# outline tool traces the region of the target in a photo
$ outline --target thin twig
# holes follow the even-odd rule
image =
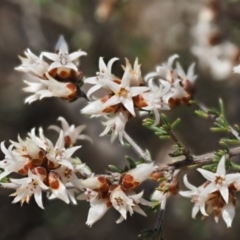
[[[178,138],[172,130],[170,130],[168,131],[169,135],[173,141],[177,144],[179,148],[182,148],[182,152],[185,157],[186,155],[186,157],[188,160],[192,158],[192,154],[191,153],[186,147]]]
[[[163,240],[164,238],[162,230],[163,230],[163,225],[164,219],[165,209],[167,198],[168,191],[173,178],[173,174],[175,169],[174,167],[171,167],[168,172],[167,185],[166,184],[167,188],[164,192],[163,195],[164,197],[165,195],[165,199],[166,200],[162,201],[160,210],[158,216],[157,221],[155,225],[154,231],[156,232],[156,236],[155,236],[154,240],[159,240],[157,239]]]
[[[186,166],[197,165],[201,165],[213,163],[214,153],[208,153],[206,154],[205,154],[197,156],[193,156],[190,158],[189,159],[187,158],[181,161],[178,161],[173,163],[163,164],[159,164],[158,171],[168,171],[173,167],[175,167],[175,169],[179,169]],[[229,157],[240,155],[240,147],[236,147],[236,148],[229,149]]]
[[[152,162],[152,161],[146,151],[142,150],[134,140],[124,131],[123,137],[124,135],[124,137],[133,148],[140,156],[141,157],[147,162],[149,163]]]

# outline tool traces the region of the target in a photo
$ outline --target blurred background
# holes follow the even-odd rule
[[[90,1],[78,0],[67,1],[63,0],[0,0],[0,117],[0,140],[8,142],[9,138],[15,141],[19,133],[23,138],[31,128],[43,126],[46,136],[55,141],[58,136],[46,128],[50,125],[57,123],[57,117],[62,116],[75,125],[87,124],[86,134],[94,139],[94,143],[81,142],[83,147],[77,152],[78,156],[91,167],[94,172],[102,174],[110,163],[122,167],[126,164],[123,156],[127,155],[138,158],[134,151],[120,146],[117,141],[110,145],[109,136],[99,137],[104,128],[98,119],[93,119],[80,115],[80,109],[87,104],[84,99],[69,103],[53,98],[35,102],[30,105],[24,105],[24,100],[27,95],[21,90],[24,85],[22,80],[28,76],[13,70],[21,63],[17,55],[23,55],[24,49],[29,48],[37,55],[44,51],[53,51],[59,35],[63,34],[72,52],[80,48],[88,53],[87,57],[81,57],[81,69],[86,76],[94,76],[98,68],[98,60],[101,55],[107,61],[113,57],[120,57],[120,62],[114,65],[113,71],[121,77],[122,72],[120,64],[124,64],[126,56],[132,63],[137,56],[142,66],[143,76],[154,70],[155,66],[167,60],[169,56],[175,53],[179,54],[181,65],[186,69],[194,60],[198,77],[196,84],[196,99],[209,106],[217,107],[219,96],[225,101],[228,119],[231,124],[240,123],[239,113],[240,109],[240,75],[232,74],[232,68],[239,64],[240,23],[240,0],[94,0]],[[0,240],[61,240],[94,239],[109,240],[136,239],[141,230],[154,227],[157,217],[155,213],[149,213],[148,219],[135,214],[119,225],[114,222],[118,219],[119,213],[111,209],[102,219],[90,228],[85,225],[89,204],[84,202],[79,202],[78,206],[67,205],[59,200],[49,201],[44,197],[45,211],[39,209],[33,199],[22,207],[18,204],[12,204],[9,195],[13,191],[4,190],[0,192]],[[212,216],[202,221],[200,215],[195,221],[191,219],[192,202],[175,195],[169,198],[164,221],[166,240],[192,240],[225,239],[238,240],[240,233],[240,205],[237,201],[236,216],[231,229],[227,229],[221,218],[217,225]],[[219,148],[218,142],[220,134],[209,133],[210,121],[199,119],[194,115],[192,107],[176,107],[166,113],[171,120],[181,116],[182,121],[176,133],[182,141],[195,155],[213,151]],[[148,148],[157,162],[168,162],[172,161],[168,155],[172,150],[172,142],[160,140],[141,125],[142,119],[132,119],[127,123],[126,131],[143,149]],[[204,181],[194,169],[188,172],[190,183],[200,184]],[[147,199],[157,186],[149,181],[139,188],[144,188]],[[184,169],[180,175],[182,176],[188,171]],[[82,88],[86,92],[88,87]]]

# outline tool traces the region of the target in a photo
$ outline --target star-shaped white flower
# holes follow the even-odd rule
[[[28,177],[20,179],[10,179],[10,181],[19,185],[19,187],[16,191],[15,193],[11,194],[11,196],[15,196],[13,203],[15,203],[21,201],[22,205],[25,201],[26,202],[28,203],[32,195],[34,195],[35,200],[39,207],[43,209],[44,209],[42,202],[42,190],[46,190],[49,189],[43,182],[43,176],[32,173],[33,172],[29,169],[28,173]]]
[[[134,106],[133,101],[133,97],[138,95],[149,90],[149,88],[147,87],[142,86],[136,87],[131,87],[130,84],[130,68],[127,66],[126,68],[120,84],[118,84],[112,81],[107,81],[107,86],[113,91],[114,95],[108,100],[104,103],[103,107],[106,108],[117,104],[122,103],[127,110],[134,116],[135,116]]]
[[[99,60],[99,72],[97,72],[97,76],[93,77],[86,78],[84,81],[84,83],[93,84],[95,85],[89,89],[87,95],[88,99],[91,95],[91,94],[101,88],[103,88],[107,91],[111,91],[110,90],[107,86],[105,81],[107,80],[112,81],[118,78],[111,73],[113,63],[119,59],[115,57],[109,60],[108,64],[106,65],[103,60],[103,57],[100,57]]]
[[[224,154],[218,164],[216,173],[211,172],[203,169],[196,169],[211,183],[202,191],[202,195],[205,195],[211,193],[215,191],[219,191],[221,194],[225,202],[228,203],[229,201],[229,191],[228,187],[238,179],[240,178],[240,173],[226,174],[226,170],[225,165],[226,156]]]
[[[56,46],[56,51],[59,53],[55,54],[56,53],[42,52],[42,53],[40,57],[41,58],[44,56],[53,61],[50,66],[49,65],[48,71],[50,71],[55,68],[67,68],[72,69],[77,72],[78,70],[77,65],[76,67],[75,61],[80,57],[88,54],[85,52],[80,50],[69,54],[68,50],[68,46],[63,36],[60,36],[60,37]]]
[[[77,146],[66,149],[64,147],[64,138],[63,131],[61,131],[59,135],[59,137],[54,147],[53,146],[49,146],[49,149],[47,154],[46,155],[47,159],[53,162],[53,163],[60,164],[67,167],[72,170],[73,170],[73,166],[72,162],[71,157],[74,152],[82,146]]]
[[[194,205],[192,211],[192,218],[195,218],[197,214],[199,211],[199,209],[204,216],[208,216],[208,215],[205,210],[205,203],[208,198],[208,195],[203,195],[202,192],[204,188],[203,186],[197,187],[196,187],[188,182],[187,176],[185,175],[183,180],[186,187],[190,189],[190,191],[181,191],[178,193],[184,197],[191,198],[192,202],[194,202]]]
[[[76,142],[79,139],[83,140],[87,140],[91,142],[92,142],[92,139],[88,136],[84,134],[80,134],[86,127],[85,125],[81,125],[77,127],[74,126],[76,125],[69,125],[67,121],[62,117],[60,117],[57,119],[61,122],[62,128],[58,127],[59,126],[53,125],[49,126],[49,129],[52,129],[58,132],[61,132],[59,131],[63,130],[63,133],[66,141],[66,138],[69,138],[70,141],[69,146],[73,146]]]
[[[111,118],[106,117],[108,120],[106,122],[102,122],[102,124],[106,126],[105,130],[100,134],[100,136],[104,136],[104,135],[108,134],[109,131],[112,130],[111,141],[112,142],[117,138],[115,137],[119,136],[119,140],[123,145],[123,135],[126,123],[127,122],[129,117],[129,113],[127,111],[121,110],[116,113],[115,113],[113,117]]]

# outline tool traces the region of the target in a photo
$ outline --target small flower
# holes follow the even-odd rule
[[[19,185],[21,185],[20,186],[15,193],[11,194],[11,196],[15,196],[13,203],[15,203],[21,201],[21,203],[27,202],[28,203],[32,195],[34,195],[35,200],[39,207],[43,209],[44,209],[42,202],[42,190],[46,190],[49,189],[43,182],[44,178],[46,178],[46,174],[45,169],[41,168],[42,169],[38,169],[38,171],[35,170],[36,173],[38,173],[38,174],[34,174],[30,169],[28,172],[28,177],[20,179],[10,179],[10,181]],[[39,173],[40,171],[41,173],[40,175]]]
[[[112,192],[110,196],[110,200],[112,204],[113,207],[121,214],[120,218],[116,221],[116,223],[120,223],[121,222],[125,219],[126,221],[127,217],[127,212],[129,212],[131,216],[134,212],[135,211],[139,213],[144,216],[146,216],[146,215],[138,205],[138,203],[147,204],[148,204],[147,201],[142,201],[142,198],[143,192],[142,192],[138,194],[132,194],[126,195],[126,194],[120,186],[117,186]]]
[[[107,86],[105,81],[107,80],[112,81],[116,80],[120,81],[116,76],[111,73],[112,68],[112,64],[119,58],[113,58],[110,60],[109,61],[107,65],[104,63],[103,58],[104,57],[100,57],[99,60],[99,72],[97,72],[97,76],[88,78],[87,77],[84,81],[84,83],[93,84],[95,85],[89,89],[87,95],[88,99],[92,94],[92,93],[96,91],[101,88],[104,88],[107,92],[111,91]]]
[[[4,171],[0,174],[0,179],[1,179],[13,172],[17,172],[23,168],[28,161],[28,159],[21,156],[15,156],[13,153],[13,145],[10,145],[8,149],[5,146],[3,141],[1,144],[1,149],[4,154],[5,154],[5,158],[1,161],[0,162],[0,169],[1,167]]]
[[[24,52],[27,58],[19,57],[22,62],[22,64],[18,67],[15,68],[16,70],[33,74],[33,75],[38,77],[42,78],[46,77],[44,75],[48,68],[48,64],[31,52],[30,49],[28,49]]]
[[[63,131],[65,143],[65,147],[69,147],[75,145],[77,139],[86,140],[92,142],[92,139],[86,135],[84,134],[80,134],[86,127],[85,125],[81,125],[77,127],[74,125],[69,126],[68,122],[62,117],[60,117],[57,119],[61,122],[62,128],[58,127],[59,126],[53,125],[49,126],[49,129],[52,129],[58,132],[60,132],[62,129]]]
[[[199,187],[198,188],[189,183],[186,174],[184,177],[184,185],[185,183],[186,187],[190,189],[190,191],[181,191],[178,193],[184,197],[191,198],[191,200],[194,204],[194,206],[192,210],[192,218],[195,218],[197,214],[199,211],[199,209],[204,216],[208,216],[208,215],[205,210],[205,203],[209,197],[208,195],[203,195],[202,193],[204,189],[205,186],[203,185]]]
[[[127,189],[131,189],[136,187],[142,183],[144,181],[150,177],[155,168],[154,163],[145,163],[141,164],[138,164],[136,168],[132,169],[125,173],[125,174],[122,178],[122,185]]]
[[[49,66],[48,71],[50,71],[55,68],[66,69],[72,69],[77,72],[78,70],[77,65],[76,67],[75,61],[80,57],[84,55],[87,55],[87,53],[80,50],[69,54],[68,50],[68,46],[63,36],[60,36],[60,37],[56,45],[56,48],[57,54],[47,52],[43,52],[40,57],[44,56],[53,61],[54,62]]]
[[[55,147],[51,146],[49,146],[49,149],[47,154],[46,155],[47,159],[52,162],[58,164],[60,164],[67,167],[72,170],[73,170],[73,167],[71,157],[74,152],[82,146],[77,146],[66,149],[64,147],[64,138],[63,131],[60,131],[59,137],[55,145]]]
[[[106,177],[104,176],[93,176],[81,181],[81,185],[85,187],[86,188],[91,189],[98,192],[104,192],[108,191],[109,187],[109,183]]]
[[[88,213],[88,216],[86,224],[90,227],[97,221],[104,216],[104,215],[111,206],[111,204],[107,198],[102,198],[100,194],[97,192],[90,189],[87,189],[84,193],[79,196],[78,197],[79,200],[86,200],[90,202],[90,206],[91,206]]]
[[[211,193],[215,191],[219,191],[224,200],[227,205],[229,201],[229,189],[228,187],[238,179],[240,178],[240,173],[238,174],[232,173],[234,174],[226,174],[225,163],[226,157],[224,154],[218,164],[216,173],[211,172],[203,169],[198,168],[197,170],[210,182],[208,186],[203,190],[202,195],[205,195]]]
[[[126,124],[130,116],[128,115],[130,115],[128,111],[120,110],[118,112],[114,114],[111,118],[107,117],[109,119],[105,122],[102,122],[102,124],[106,126],[105,130],[99,135],[102,136],[107,135],[110,130],[112,131],[111,139],[111,143],[112,142],[117,138],[115,137],[119,136],[119,140],[123,145],[123,135],[125,127]]]
[[[120,84],[111,81],[107,81],[106,84],[113,92],[114,94],[111,98],[104,103],[103,107],[105,108],[122,103],[127,110],[134,116],[135,116],[134,106],[132,98],[140,94],[149,90],[149,88],[147,87],[142,86],[132,87],[130,85],[130,68],[128,65],[126,68]]]
[[[51,172],[48,174],[48,178],[49,188],[50,188],[52,193],[58,198],[62,200],[66,203],[69,204],[70,200],[69,202],[68,193],[66,187],[61,180],[60,175],[55,172]]]
[[[123,68],[125,71],[127,67],[130,69],[129,76],[130,74],[130,86],[137,86],[144,85],[144,82],[141,74],[141,70],[140,68],[141,66],[142,65],[138,64],[138,59],[137,57],[134,63],[133,68],[132,67],[129,61],[128,60],[127,58],[126,61],[126,68],[124,65]]]
[[[70,82],[65,83],[63,82],[58,82],[47,73],[46,74],[48,80],[43,80],[39,79],[40,82],[38,83],[26,81],[23,81],[29,86],[22,89],[26,92],[30,92],[35,93],[29,97],[25,100],[25,103],[32,103],[33,101],[40,100],[46,97],[59,97],[63,99],[68,101],[72,101],[73,99],[77,98],[77,90],[76,85]]]

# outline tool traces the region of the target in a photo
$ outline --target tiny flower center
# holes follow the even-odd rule
[[[71,175],[72,174],[72,170],[67,168],[64,170],[64,176],[67,178],[69,178]]]
[[[116,93],[117,96],[126,98],[128,96],[129,92],[127,89],[123,88],[122,87],[118,93]]]
[[[62,65],[66,65],[68,61],[68,56],[65,54],[60,54],[59,59],[60,57],[60,61]]]
[[[225,178],[224,178],[220,176],[216,176],[215,183],[215,184],[222,185],[225,183]]]
[[[120,206],[118,207],[125,205],[122,203],[124,203],[123,199],[120,197],[116,197],[114,198],[117,204],[117,206]]]

